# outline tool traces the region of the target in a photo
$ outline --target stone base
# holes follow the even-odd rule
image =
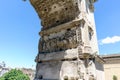
[[[45,54],[38,54],[37,58],[36,59],[37,64],[36,69],[36,76],[35,80],[104,80],[104,77],[103,65],[102,65],[104,61],[98,56],[96,55],[86,54],[80,54],[82,55],[81,57],[78,53],[78,49],[77,48],[75,49],[70,49],[65,51],[49,53]],[[87,57],[85,56],[87,55]],[[102,77],[103,79],[101,79]]]
[[[38,63],[37,66],[37,78],[41,78],[42,80],[42,78],[47,80],[51,79],[52,80],[64,80],[65,77],[72,78],[77,78],[78,74],[77,73],[77,61],[52,61],[54,62],[50,62]]]

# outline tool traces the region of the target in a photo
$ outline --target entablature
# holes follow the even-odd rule
[[[75,19],[80,13],[79,7],[78,4],[78,0],[31,0],[31,3],[34,7],[38,14],[41,19],[41,23],[43,27],[43,29],[46,29],[57,26],[58,25],[68,22]]]
[[[56,33],[62,30],[66,30],[74,27],[78,27],[81,23],[82,22],[86,22],[82,19],[75,19],[77,20],[73,20],[69,22],[59,25],[55,27],[49,28],[51,29],[43,30],[39,33],[41,37],[42,36],[49,35],[49,34]]]

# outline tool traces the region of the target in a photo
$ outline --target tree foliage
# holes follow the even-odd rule
[[[23,72],[19,70],[13,69],[7,73],[5,73],[1,78],[0,76],[0,80],[30,80],[30,77],[29,79],[28,75],[23,74]]]
[[[117,76],[115,75],[113,75],[113,80],[117,80]]]

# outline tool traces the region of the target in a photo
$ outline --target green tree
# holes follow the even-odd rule
[[[113,80],[118,80],[116,75],[113,75]]]
[[[19,70],[13,69],[7,73],[5,73],[1,78],[0,76],[0,80],[30,80],[30,77],[29,79],[28,75],[23,74],[23,72]]]

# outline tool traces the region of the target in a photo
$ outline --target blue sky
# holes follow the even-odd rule
[[[12,67],[26,67],[28,68],[36,65],[34,61],[35,58],[38,52],[38,45],[39,37],[38,32],[41,30],[40,21],[37,15],[37,14],[33,8],[30,4],[29,1],[24,2],[21,0],[1,0],[0,5],[0,62],[5,61],[6,65]],[[118,53],[120,52],[120,28],[119,30],[120,24],[120,0],[100,0],[96,3],[95,4],[95,18],[97,33],[98,40],[99,46],[99,50],[101,55],[105,54]]]

